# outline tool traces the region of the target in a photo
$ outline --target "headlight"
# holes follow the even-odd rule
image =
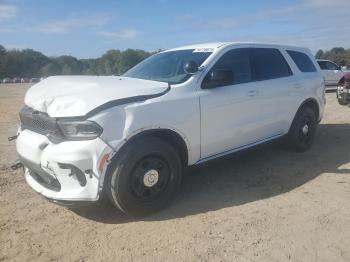
[[[57,123],[64,137],[68,140],[91,140],[96,138],[101,135],[103,129],[96,123],[88,120],[84,121],[63,120],[59,120]]]

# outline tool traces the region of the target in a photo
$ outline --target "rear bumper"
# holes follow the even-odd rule
[[[104,155],[111,155],[111,151],[107,145],[99,138],[87,141],[66,141],[58,144],[54,144],[48,140],[46,136],[41,135],[28,130],[23,130],[19,135],[16,142],[16,146],[17,152],[24,167],[26,181],[35,191],[52,200],[69,201],[97,201],[103,185],[104,174],[107,168],[100,164]]]

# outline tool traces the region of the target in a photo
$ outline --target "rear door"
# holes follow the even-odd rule
[[[289,115],[291,110],[295,107],[295,96],[296,86],[299,84],[293,76],[291,68],[280,50],[276,48],[250,48],[250,55],[252,71],[252,77],[259,94],[259,102],[258,100],[259,109],[256,121],[258,122],[259,136],[255,139],[262,140],[283,134],[288,131],[290,123]]]
[[[207,76],[213,71],[218,70],[231,70],[234,76],[231,84],[223,86],[216,86],[209,89],[203,89],[203,84],[206,80],[204,79],[200,93],[201,119],[201,152],[202,158],[204,158],[252,144],[281,135],[288,130],[289,124],[289,118],[286,117],[290,111],[291,105],[295,100],[289,95],[296,84],[288,64],[279,50],[274,48],[239,48],[230,50],[221,57],[208,73]]]

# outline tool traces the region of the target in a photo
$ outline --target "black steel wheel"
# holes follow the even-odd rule
[[[301,144],[308,145],[313,137],[312,135],[313,133],[311,129],[312,128],[314,123],[313,121],[314,119],[309,115],[305,115],[300,119],[299,123],[298,132],[298,139]]]
[[[125,213],[132,216],[144,216],[156,212],[165,206],[175,194],[181,184],[182,170],[182,163],[178,153],[168,142],[156,137],[149,136],[138,138],[122,148],[117,157],[113,163],[109,173],[106,178],[105,189],[112,203]]]
[[[171,177],[171,172],[167,163],[161,156],[157,156],[149,155],[137,163],[130,176],[131,182],[131,189],[135,196],[145,201],[153,201],[159,197],[163,193],[166,188]]]
[[[299,111],[295,117],[291,127],[287,136],[287,144],[292,150],[302,152],[308,150],[312,145],[314,138],[316,130],[317,124],[315,112],[309,107],[304,107]]]

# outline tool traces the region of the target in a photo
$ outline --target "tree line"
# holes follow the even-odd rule
[[[11,77],[26,77],[30,78],[35,77],[46,77],[54,75],[121,75],[130,68],[154,53],[141,50],[128,49],[124,51],[116,50],[109,50],[99,58],[93,59],[78,59],[72,56],[67,55],[56,57],[48,57],[37,51],[30,49],[25,49],[21,50],[13,49],[7,50],[0,44],[0,78]],[[316,54],[316,59],[326,59],[336,62],[338,65],[350,67],[350,49],[346,49],[341,47],[336,47],[327,51],[319,50]]]
[[[26,77],[31,78],[42,77],[46,77],[54,75],[121,75],[133,66],[154,53],[141,50],[128,49],[124,51],[116,50],[109,50],[99,58],[93,59],[78,59],[72,56],[67,55],[56,57],[48,57],[37,51],[30,49],[25,49],[21,50],[13,49],[8,50],[0,45],[0,78],[11,77]]]

